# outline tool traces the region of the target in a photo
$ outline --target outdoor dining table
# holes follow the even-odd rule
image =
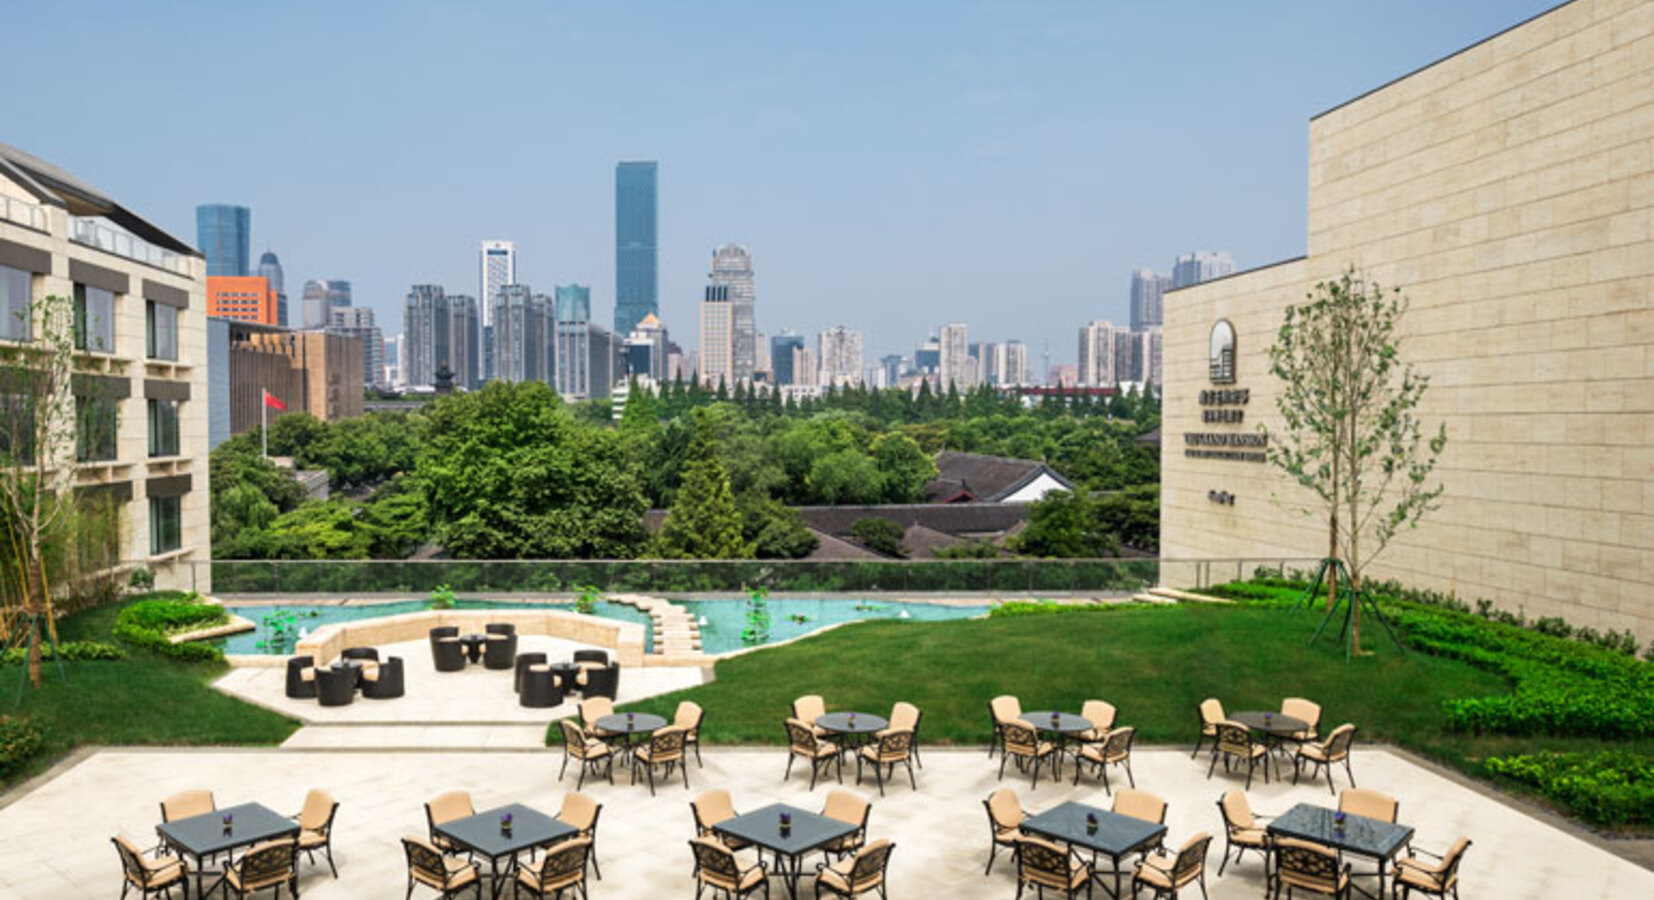
[[[1266,743],[1272,751],[1279,749],[1284,743],[1294,735],[1309,729],[1309,723],[1303,719],[1271,711],[1257,711],[1247,710],[1230,713],[1229,719],[1264,735]]]
[[[516,856],[522,851],[544,846],[577,834],[579,830],[552,817],[521,804],[513,803],[433,826],[433,831],[469,853],[487,858],[490,863],[491,897],[499,898],[502,885],[501,860],[507,861],[503,881],[514,877],[517,867]],[[503,817],[507,815],[512,818],[509,830],[503,825]]]
[[[222,871],[210,891],[203,891],[203,860],[272,839],[297,835],[300,827],[295,820],[277,813],[258,803],[246,803],[160,824],[157,829],[162,841],[181,855],[195,858],[196,898],[204,898],[224,884],[225,877]]]
[[[469,663],[475,664],[480,660],[483,648],[487,640],[486,634],[471,633],[459,636],[458,640],[465,652]]]
[[[1132,853],[1143,852],[1159,844],[1167,830],[1165,826],[1073,801],[1069,801],[1022,821],[1020,828],[1023,832],[1091,851],[1093,862],[1093,876],[1112,897],[1120,898],[1122,889],[1121,859]],[[1100,856],[1108,856],[1113,867],[1114,883],[1112,890],[1095,869],[1095,860]],[[1095,818],[1095,828],[1088,822],[1087,815]]]
[[[723,821],[712,827],[715,832],[743,840],[770,852],[775,856],[778,872],[787,884],[790,897],[797,899],[803,856],[857,830],[857,826],[782,803],[778,803]],[[781,823],[782,814],[789,815],[789,824],[784,827]]]
[[[1090,720],[1078,715],[1050,710],[1026,712],[1020,718],[1039,732],[1054,735],[1057,749],[1057,757],[1055,767],[1055,777],[1060,778],[1062,759],[1069,743],[1076,735],[1084,733],[1095,727]]]
[[[824,714],[816,719],[814,725],[836,736],[838,745],[844,753],[854,754],[858,748],[871,742],[872,737],[875,733],[888,727],[888,720],[875,714],[850,711]]]
[[[1269,823],[1266,830],[1272,835],[1307,841],[1336,849],[1341,852],[1373,858],[1378,862],[1379,893],[1370,893],[1352,882],[1353,887],[1372,898],[1382,897],[1386,865],[1409,843],[1414,833],[1412,827],[1351,814],[1341,814],[1336,810],[1305,803],[1299,803]]]

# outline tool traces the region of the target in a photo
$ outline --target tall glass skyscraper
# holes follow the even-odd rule
[[[284,287],[284,273],[278,257],[273,251],[266,251],[260,258],[256,274],[267,279],[270,287],[277,295],[277,326],[288,327],[288,305]]]
[[[615,334],[628,335],[645,315],[659,313],[657,286],[657,163],[652,160],[617,163],[615,187],[616,255],[616,285]]]
[[[197,242],[206,259],[208,277],[244,277],[250,275],[250,208],[225,204],[198,205],[196,212],[197,224]]]

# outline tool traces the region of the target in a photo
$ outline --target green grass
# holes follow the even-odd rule
[[[187,663],[166,659],[144,649],[127,647],[127,658],[117,661],[66,663],[67,685],[54,664],[44,665],[42,688],[24,687],[21,705],[16,701],[17,681],[24,670],[19,666],[0,667],[0,714],[32,716],[49,728],[45,753],[14,776],[14,782],[37,773],[75,748],[86,745],[277,745],[297,727],[297,722],[217,692],[209,685],[228,668],[222,663]],[[66,617],[59,625],[60,640],[110,640],[109,633],[123,604],[117,604]]]

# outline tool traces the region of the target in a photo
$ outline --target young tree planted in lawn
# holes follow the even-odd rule
[[[1428,437],[1417,412],[1430,380],[1402,358],[1398,327],[1409,303],[1398,288],[1387,291],[1350,268],[1337,281],[1319,282],[1303,305],[1289,306],[1270,354],[1272,373],[1284,383],[1276,404],[1285,425],[1278,433],[1266,429],[1269,461],[1315,495],[1317,509],[1302,508],[1305,514],[1324,513],[1329,521],[1329,559],[1342,560],[1358,598],[1364,568],[1381,553],[1400,529],[1415,527],[1424,514],[1438,507],[1444,487],[1430,484],[1433,469],[1446,443],[1445,425]],[[1352,606],[1351,647],[1359,653],[1359,606]],[[1336,599],[1336,587],[1327,602],[1329,613]]]
[[[700,559],[748,559],[754,556],[754,547],[744,539],[741,514],[737,508],[727,472],[718,458],[710,429],[700,422],[693,437],[675,501],[657,539],[658,552],[665,558]]]

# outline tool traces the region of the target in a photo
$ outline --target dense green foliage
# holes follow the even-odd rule
[[[1490,758],[1482,765],[1486,774],[1534,788],[1561,802],[1586,821],[1601,825],[1654,826],[1654,759],[1645,754],[1622,751],[1604,751],[1593,753],[1539,753]]]
[[[174,643],[169,639],[172,635],[223,623],[228,618],[223,608],[215,604],[202,603],[196,595],[176,592],[161,592],[129,604],[121,609],[110,631],[111,635],[122,642],[145,648],[167,657],[186,662],[222,662],[222,651],[215,647],[197,642]]]
[[[94,641],[62,641],[53,646],[49,643],[41,645],[42,659],[49,661],[60,656],[63,660],[80,662],[95,661],[111,661],[123,659],[125,655],[118,646],[109,643]],[[10,666],[22,664],[26,659],[27,652],[25,647],[13,647],[0,654],[0,665]]]
[[[33,718],[0,716],[0,779],[5,779],[21,769],[41,753],[45,746],[45,727]]]
[[[866,518],[853,522],[850,529],[851,535],[869,550],[887,556],[898,557],[903,556],[902,541],[906,531],[901,526],[890,520],[879,518]]]
[[[1084,492],[1052,492],[1030,506],[1027,526],[1013,541],[1014,549],[1030,556],[1098,558],[1112,556],[1118,551],[1119,541],[1116,533],[1108,529],[1102,520],[1101,507],[1104,500]]]
[[[1097,613],[1126,610],[1135,608],[1131,603],[1060,603],[1048,601],[1015,601],[999,603],[989,611],[989,619],[1013,618],[1029,616],[1059,615]]]
[[[731,489],[729,475],[715,453],[710,427],[704,425],[692,441],[677,497],[655,541],[655,556],[667,559],[746,559],[754,556],[754,546],[745,539],[742,520]]]

